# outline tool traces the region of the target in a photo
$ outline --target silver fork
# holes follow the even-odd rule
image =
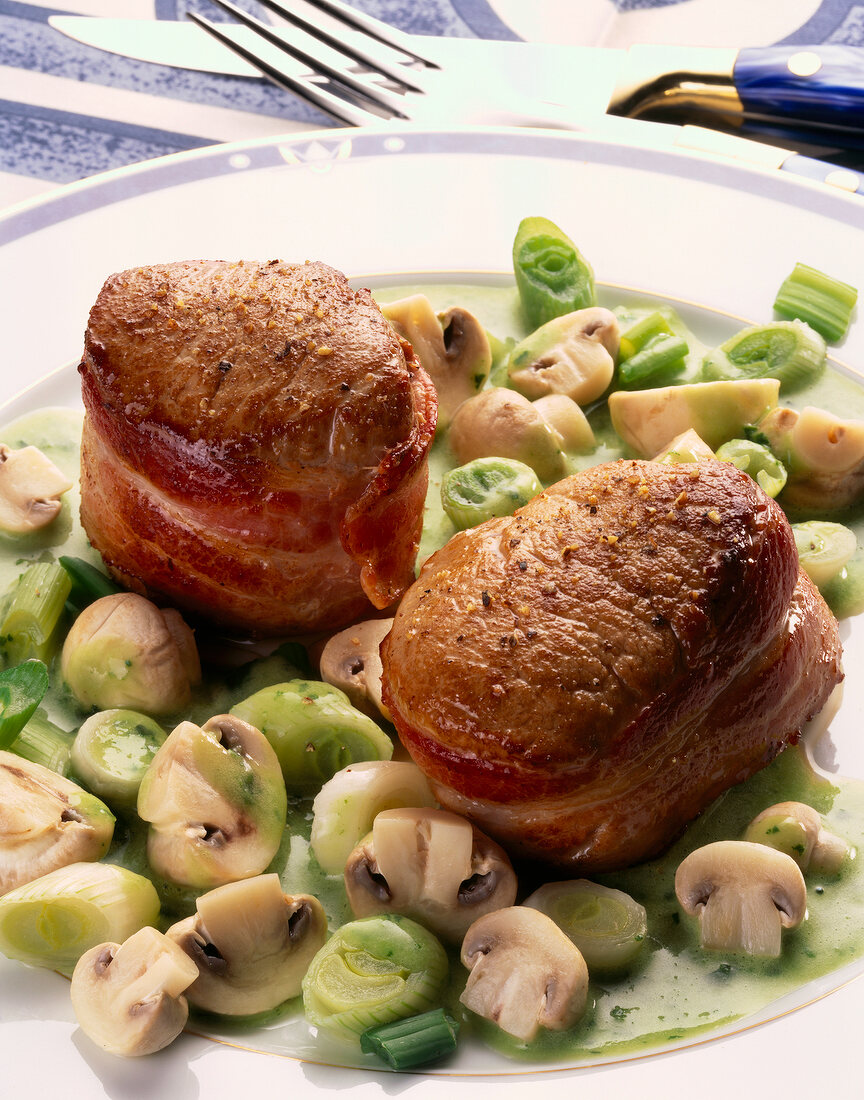
[[[582,130],[596,122],[595,100],[604,109],[615,77],[599,51],[584,51],[592,63],[559,53],[561,47],[541,47],[526,65],[525,43],[510,42],[483,43],[482,57],[475,40],[430,38],[406,34],[338,0],[302,0],[302,10],[296,1],[259,0],[289,25],[269,25],[227,0],[212,0],[241,24],[217,23],[190,10],[189,18],[276,84],[287,89],[343,124],[362,126],[392,122],[471,123],[540,126]],[[580,100],[590,90],[591,104],[583,107]]]

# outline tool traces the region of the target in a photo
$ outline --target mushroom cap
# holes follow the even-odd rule
[[[177,945],[152,927],[144,927],[122,943],[105,943],[94,947],[80,958],[73,973],[71,987],[72,1003],[81,1028],[95,1043],[110,1053],[125,1056],[138,1056],[153,1053],[165,1047],[182,1031],[188,1017],[188,1003],[182,992],[197,978],[197,967]]]
[[[713,950],[742,951],[752,955],[774,957],[781,953],[781,929],[798,927],[806,915],[806,887],[799,867],[791,857],[770,847],[745,841],[720,841],[698,848],[683,860],[676,872],[675,889],[679,902],[686,913],[699,917],[702,947]]]
[[[611,382],[619,344],[619,325],[614,313],[602,307],[590,307],[555,318],[538,329],[513,349],[508,367],[510,384],[528,398],[539,398],[552,393],[563,394],[581,405],[588,404],[603,394]]]
[[[105,804],[69,780],[45,767],[6,751],[0,751],[0,895],[70,863],[100,860],[107,852],[113,835],[115,818]]]
[[[191,722],[180,722],[157,751],[141,783],[138,798],[138,815],[150,824],[147,846],[148,859],[158,874],[182,885],[211,887],[262,873],[279,849],[287,814],[287,796],[278,757],[262,732],[233,715],[217,715],[200,727]]]
[[[218,887],[196,899],[197,913],[170,927],[166,935],[180,946],[197,966],[198,976],[186,992],[190,1003],[210,1012],[233,1015],[247,1015],[270,1010],[300,993],[302,980],[314,955],[324,944],[327,934],[327,920],[319,900],[306,894],[284,895],[277,873],[272,873]]]
[[[380,812],[375,817],[371,834],[354,849],[347,861],[344,874],[349,902],[356,917],[387,913],[397,913],[413,918],[449,942],[459,942],[472,922],[480,915],[514,903],[517,887],[516,875],[504,850],[464,818],[443,810],[424,808],[396,808]]]
[[[767,808],[755,817],[748,826],[744,836],[746,840],[776,848],[788,854],[805,873],[809,868],[832,875],[839,870],[849,851],[849,846],[845,840],[824,827],[820,813],[804,802],[786,801]]]
[[[391,628],[393,621],[391,617],[364,621],[335,634],[325,644],[320,660],[320,673],[323,680],[345,692],[353,705],[374,719],[382,716],[389,721],[390,715],[382,700],[381,691],[382,664],[379,651],[380,644]]]
[[[0,443],[0,530],[13,534],[27,534],[47,526],[61,511],[61,495],[72,488],[72,482],[39,448],[28,446],[14,450]]]
[[[482,916],[469,927],[462,944],[461,959],[470,972],[460,1001],[472,1011],[492,1021],[509,1034],[529,1042],[541,1028],[560,1031],[573,1025],[584,1012],[587,1000],[588,970],[580,951],[550,917],[538,910],[512,905]]]

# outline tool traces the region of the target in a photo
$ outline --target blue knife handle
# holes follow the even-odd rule
[[[864,173],[852,169],[842,168],[825,161],[794,153],[785,159],[779,167],[783,171],[824,183],[851,194],[864,195]]]
[[[819,45],[811,47],[784,46],[739,49],[733,72],[734,83],[746,114],[789,118],[815,126],[840,127],[861,130],[864,126],[864,48],[838,45]],[[806,63],[814,57],[821,62],[815,72],[806,72],[813,66]]]

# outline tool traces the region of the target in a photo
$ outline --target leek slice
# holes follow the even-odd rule
[[[303,981],[303,998],[306,1015],[311,1023],[357,1045],[363,1032],[370,1028],[422,1013],[439,1006],[444,995],[448,974],[447,955],[438,940],[423,927],[410,919],[395,915],[366,918],[344,924],[314,957]]]
[[[857,298],[857,290],[850,285],[802,263],[796,263],[792,273],[785,279],[778,292],[774,304],[775,311],[785,318],[801,320],[822,335],[828,342],[836,343],[845,336]]]
[[[67,778],[70,771],[71,749],[75,734],[63,730],[48,719],[41,710],[37,710],[29,719],[17,737],[10,746],[10,751],[16,755],[47,768]]]
[[[69,974],[84,951],[106,941],[122,942],[143,926],[155,924],[159,913],[159,900],[152,883],[146,878],[122,867],[109,864],[84,862],[69,864],[8,892],[0,898],[0,949],[6,956],[32,965],[51,968]]]
[[[525,318],[532,330],[557,317],[596,304],[596,295],[593,269],[566,234],[550,220],[540,217],[529,217],[521,221],[513,244],[513,261],[515,278]]]
[[[7,602],[0,626],[0,646],[7,665],[16,665],[32,658],[47,662],[51,659],[58,645],[65,605],[71,588],[70,579],[62,566],[52,563],[38,563],[28,567],[17,580],[7,595]]]
[[[612,972],[623,970],[632,965],[644,947],[647,930],[647,911],[628,894],[584,879],[545,884],[530,895],[523,904],[546,914],[560,927],[581,952],[590,971],[598,970]]]
[[[851,559],[857,548],[857,540],[853,531],[841,524],[827,521],[811,521],[791,525],[798,552],[800,565],[818,588],[825,585],[836,577]]]
[[[531,467],[514,459],[487,457],[476,459],[464,465],[446,472],[441,483],[441,498],[443,509],[458,530],[463,530],[495,517],[508,516],[541,492],[542,485]]]
[[[798,320],[777,322],[745,328],[703,358],[702,379],[706,381],[719,381],[771,377],[779,380],[781,393],[791,391],[813,382],[823,371],[826,360],[826,346],[822,336],[803,322]]]
[[[745,439],[733,439],[721,445],[716,452],[717,459],[731,463],[754,479],[768,496],[774,498],[781,492],[787,482],[787,472],[784,466],[769,448],[757,442]]]
[[[166,739],[166,732],[149,716],[131,710],[112,709],[96,713],[86,720],[78,732],[71,749],[71,761],[76,775],[94,793],[114,809],[130,811],[135,809],[141,782],[155,754]]]

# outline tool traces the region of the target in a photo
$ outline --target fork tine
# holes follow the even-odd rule
[[[390,63],[372,55],[358,46],[344,41],[326,29],[317,25],[277,0],[258,0],[262,5],[367,69],[376,71],[412,91],[423,92],[422,88],[408,79],[408,74],[404,66]],[[350,16],[341,15],[341,8],[325,0],[305,0],[309,5],[326,11],[346,25],[363,33],[429,68],[439,68],[434,63],[399,43],[393,35],[388,37],[385,25],[349,8]],[[377,26],[385,27],[385,34],[378,31]],[[368,20],[369,26],[362,25],[361,19]]]
[[[384,110],[389,117],[407,120],[408,116],[400,109],[395,97],[381,88],[365,83],[350,73],[335,68],[322,58],[314,56],[293,43],[287,42],[278,32],[249,13],[238,7],[229,0],[212,0],[215,4],[230,14],[273,46],[309,67],[314,74],[323,75],[346,89],[353,95]]]
[[[293,92],[300,98],[321,110],[338,122],[356,126],[365,126],[373,122],[382,122],[381,118],[369,110],[359,107],[315,84],[295,77],[271,65],[259,56],[237,42],[222,27],[193,11],[187,11],[187,17],[233,52],[247,61],[274,83]]]

